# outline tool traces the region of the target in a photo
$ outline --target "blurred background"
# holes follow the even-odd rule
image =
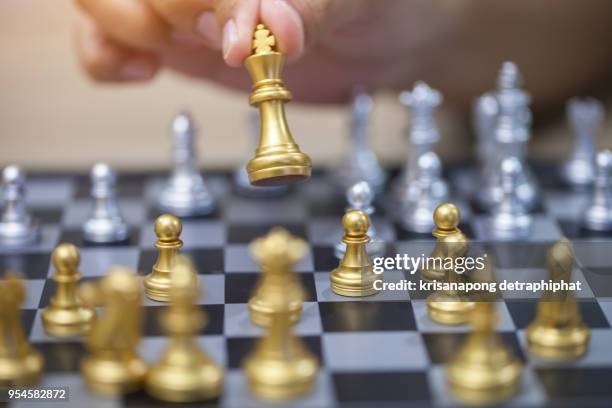
[[[122,86],[95,84],[82,73],[73,50],[72,28],[75,10],[71,1],[27,0],[3,0],[0,6],[0,139],[0,164],[16,163],[31,171],[87,171],[95,161],[105,161],[123,171],[156,170],[170,167],[170,153],[169,125],[173,115],[181,109],[189,109],[200,126],[199,153],[201,167],[215,169],[232,168],[252,156],[252,136],[249,121],[247,95],[164,71],[152,83]],[[312,157],[315,166],[334,166],[347,148],[350,114],[348,107],[307,105],[292,102],[286,107],[291,130],[302,149]],[[388,165],[401,164],[406,156],[406,140],[404,132],[408,116],[397,101],[397,94],[376,94],[376,105],[371,124],[370,140],[381,161]],[[437,149],[445,161],[464,160],[472,155],[470,131],[464,119],[442,109],[439,113],[439,124],[443,138]],[[555,160],[565,158],[571,146],[570,132],[564,119],[560,116],[558,121],[537,129],[530,145],[530,157]],[[608,113],[605,128],[599,136],[600,147],[610,146],[612,122]],[[496,72],[490,72],[490,88],[494,87]],[[529,77],[525,87],[529,90]]]

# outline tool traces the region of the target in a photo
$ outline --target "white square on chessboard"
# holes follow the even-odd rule
[[[317,272],[314,274],[316,291],[318,301],[340,302],[347,301],[407,301],[411,298],[408,290],[385,290],[371,296],[359,297],[340,296],[333,292],[330,286],[329,272]],[[392,282],[399,282],[404,279],[405,279],[403,273],[398,271],[387,271],[382,274],[383,282],[391,283]]]
[[[35,244],[22,248],[0,247],[0,254],[17,254],[21,252],[33,253],[38,252],[51,252],[58,243],[60,235],[60,228],[56,225],[43,224],[40,228],[40,240]]]
[[[610,298],[599,298],[597,299],[600,306],[610,325],[612,325],[612,297]]]
[[[26,185],[26,201],[28,205],[37,208],[60,207],[65,207],[66,203],[71,201],[74,191],[74,180],[63,178],[38,178],[34,177],[27,180]]]
[[[196,341],[201,348],[205,353],[209,357],[215,362],[222,367],[225,367],[227,363],[226,358],[226,346],[225,337],[218,335],[209,335],[205,336],[197,336]],[[169,337],[144,337],[139,345],[139,354],[144,360],[151,364],[156,363],[160,358],[168,343]]]
[[[455,333],[470,332],[472,329],[470,323],[459,325],[444,325],[436,322],[431,319],[428,314],[426,300],[412,300],[413,312],[414,313],[417,327],[419,332],[428,333],[447,333],[451,332]],[[495,329],[498,332],[510,332],[516,329],[515,325],[507,307],[503,301],[496,301],[499,320]]]
[[[91,213],[93,206],[93,200],[87,199],[76,199],[68,204],[64,212],[62,220],[62,225],[69,228],[76,229],[80,229],[86,221]],[[147,209],[143,205],[141,199],[135,199],[119,198],[118,203],[121,214],[126,223],[132,226],[140,227],[145,222]]]
[[[342,217],[312,217],[307,224],[307,234],[312,245],[323,245],[327,246],[334,245],[340,241],[344,233],[342,226]],[[390,222],[375,215],[372,217],[378,236],[387,242],[395,242],[396,237],[395,230]]]
[[[226,231],[225,226],[222,221],[216,220],[182,220],[182,231],[180,238],[183,242],[183,248],[187,249],[192,248],[221,247],[226,243]],[[154,248],[154,244],[157,240],[154,230],[154,221],[151,221],[150,224],[141,229],[140,234],[140,239],[139,243],[140,247],[149,249]]]
[[[248,304],[226,304],[224,308],[224,334],[229,337],[257,337],[262,336],[266,333],[265,329],[252,323],[249,317]],[[299,336],[320,335],[322,332],[322,326],[318,304],[317,302],[304,302],[302,315],[300,320],[294,327],[294,333]]]
[[[535,373],[529,369],[524,369],[522,374],[521,383],[521,387],[516,396],[503,404],[503,407],[526,407],[539,406],[543,405],[547,398],[544,390]],[[453,398],[446,376],[446,367],[442,365],[437,365],[428,370],[428,378],[432,395],[437,405],[447,407],[457,407],[459,402]]]
[[[278,198],[273,201],[269,200],[260,200],[241,198],[237,197],[230,200],[225,208],[225,212],[224,216],[227,222],[231,223],[250,224],[263,224],[268,225],[271,223],[292,223],[305,221],[307,218],[306,208],[295,196]]]
[[[21,309],[38,309],[40,305],[40,302],[45,283],[45,279],[24,279],[26,294],[25,300],[21,306]]]
[[[612,264],[612,253],[610,241],[600,240],[587,241],[578,240],[572,241],[573,248],[576,256],[577,262],[582,266],[586,268],[609,268]],[[612,273],[610,273],[610,278],[612,281]]]
[[[227,273],[238,272],[249,272],[258,273],[260,270],[259,266],[255,263],[249,250],[248,244],[228,244],[224,249],[224,259],[225,269]],[[294,272],[312,272],[314,268],[313,256],[309,247],[307,254],[295,265]]]
[[[576,219],[584,210],[588,204],[591,195],[587,192],[568,193],[567,191],[546,191],[544,194],[544,201],[547,212],[553,216],[560,219]]]
[[[229,370],[226,374],[225,385],[225,389],[221,397],[221,406],[229,408],[259,408],[264,407],[287,406],[294,408],[315,408],[330,407],[335,405],[332,379],[328,373],[322,369],[318,374],[316,382],[313,386],[312,392],[298,399],[291,400],[289,405],[274,404],[266,400],[261,400],[254,396],[248,386],[247,380],[242,370]]]
[[[543,215],[534,215],[533,218],[532,232],[531,236],[525,239],[526,242],[540,242],[555,241],[561,239],[563,235],[556,221],[551,217]],[[473,223],[475,237],[477,240],[488,241],[495,241],[491,235],[490,216],[476,216]]]
[[[207,274],[205,275],[198,275],[199,283],[200,295],[195,303],[199,305],[224,304],[225,298],[225,282],[224,275],[220,274]],[[143,295],[143,305],[148,306],[155,306],[166,305],[167,303],[155,301]],[[144,276],[140,278],[144,280]]]
[[[344,333],[324,333],[322,339],[322,345],[325,362],[329,370],[333,372],[390,371],[403,371],[424,370],[429,364],[428,354],[422,338],[417,331],[385,332],[374,332],[360,333],[356,332]]]
[[[543,280],[547,282],[550,278],[549,273],[546,269],[536,268],[510,269],[502,268],[498,268],[496,272],[498,282],[506,280],[509,282],[539,282]],[[576,297],[581,298],[593,298],[594,295],[582,271],[576,267],[571,276],[571,282],[577,281],[581,283],[581,290],[575,292]],[[503,297],[507,299],[530,299],[535,300],[540,299],[543,294],[542,291],[536,292],[521,290],[507,290],[503,292]]]
[[[108,270],[114,266],[123,266],[135,271],[137,270],[140,251],[135,247],[101,247],[97,248],[84,248],[80,249],[81,263],[80,261],[79,270],[83,277],[101,277],[107,274]],[[52,277],[55,269],[50,264],[49,269],[48,276]]]

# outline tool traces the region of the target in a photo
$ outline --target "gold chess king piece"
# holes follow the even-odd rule
[[[56,291],[47,307],[42,311],[42,322],[47,333],[57,337],[84,335],[88,332],[96,316],[94,308],[83,305],[77,294],[77,284],[81,277],[78,267],[80,262],[80,254],[76,246],[68,243],[62,243],[55,248],[52,255],[52,261],[55,271],[53,278],[57,285]]]
[[[266,335],[259,340],[253,352],[246,357],[243,366],[246,378],[252,391],[259,397],[271,400],[286,400],[299,397],[309,392],[315,383],[318,369],[318,360],[306,347],[301,340],[293,334],[291,322],[291,293],[282,290],[274,299],[272,320]],[[275,256],[274,252],[269,252],[266,256]],[[283,256],[288,259],[289,254]]]
[[[170,301],[171,276],[175,261],[179,250],[183,244],[179,237],[182,231],[182,224],[180,219],[174,215],[170,214],[163,214],[158,217],[155,222],[155,233],[158,239],[154,246],[159,250],[159,254],[150,274],[144,278],[144,285],[145,295],[150,299],[162,302],[166,302]]]
[[[86,305],[104,307],[104,313],[94,323],[85,342],[90,354],[81,361],[81,372],[88,387],[96,393],[112,396],[137,391],[143,386],[148,367],[144,361],[137,356],[137,349],[141,335],[142,314],[139,278],[127,268],[115,267],[109,271],[107,275],[96,283],[83,283],[78,290],[78,295]]]
[[[443,324],[450,325],[463,324],[470,321],[470,313],[473,311],[475,304],[470,298],[470,294],[459,291],[452,288],[445,288],[434,292],[427,297],[427,308],[429,317],[434,321]],[[453,265],[455,259],[463,257],[467,254],[469,247],[469,242],[462,233],[461,236],[449,236],[441,238],[438,243],[441,250],[440,255],[444,261],[453,260]],[[452,284],[467,281],[466,276],[457,272],[454,268],[446,268],[444,279],[444,283]]]
[[[4,279],[0,280],[0,388],[8,388],[25,385],[31,385],[38,382],[41,374],[44,362],[42,354],[31,348],[24,333],[20,319],[20,306],[25,298],[25,290],[23,280],[16,275],[7,273]]]
[[[442,259],[445,249],[440,242],[443,238],[450,237],[456,237],[459,242],[465,240],[465,236],[458,227],[461,217],[460,209],[455,205],[451,203],[445,203],[438,206],[435,210],[433,215],[435,227],[432,234],[437,240],[436,245],[430,256],[431,259]],[[443,280],[445,277],[445,270],[435,263],[429,267],[421,269],[421,279],[427,281]]]
[[[278,305],[286,307],[276,299],[282,294],[287,293],[289,300],[288,309],[290,324],[296,323],[301,318],[305,294],[301,283],[296,274],[291,270],[294,264],[306,255],[308,248],[304,240],[293,236],[283,228],[275,227],[267,235],[254,241],[250,246],[251,254],[260,266],[261,272],[260,278],[253,295],[248,304],[250,318],[253,323],[265,327],[270,326],[275,310]]]
[[[471,321],[473,330],[469,335],[467,340],[453,359],[448,363],[447,372],[447,378],[452,392],[461,402],[472,405],[486,405],[499,403],[511,397],[519,391],[522,369],[522,365],[494,330],[497,323],[496,302],[478,302],[472,314]]]
[[[255,32],[252,45],[253,54],[245,59],[245,64],[254,84],[249,100],[250,104],[259,108],[260,114],[260,139],[255,157],[247,165],[248,176],[251,184],[258,186],[273,186],[289,184],[307,179],[311,173],[311,165],[310,158],[300,151],[299,147],[295,142],[288,126],[284,110],[284,103],[292,99],[292,94],[285,86],[281,77],[281,73],[285,60],[285,55],[275,50],[276,46],[276,39],[263,24],[258,24]]]
[[[536,319],[526,329],[529,351],[542,358],[549,359],[571,359],[579,357],[585,353],[588,347],[590,339],[590,332],[588,327],[582,322],[580,310],[573,293],[569,291],[547,291],[538,304]],[[559,240],[549,249],[547,261],[550,277],[553,282],[570,282],[575,260],[574,252],[569,241],[565,240]]]
[[[224,375],[222,369],[205,354],[196,341],[196,336],[206,323],[206,316],[203,310],[195,304],[199,296],[200,291],[198,286],[197,275],[193,272],[193,267],[186,259],[181,257],[177,263],[172,275],[171,302],[161,318],[161,323],[169,336],[169,343],[159,362],[149,370],[146,380],[146,388],[148,393],[158,399],[174,402],[187,402],[211,399],[215,398],[221,393]]]
[[[369,221],[368,217],[364,212],[357,210],[349,210],[344,216],[342,221],[345,234],[341,241],[346,244],[346,250],[344,256],[340,262],[338,267],[331,272],[330,277],[331,289],[338,295],[355,297],[362,296],[369,296],[378,293],[379,290],[375,288],[376,282],[381,280],[382,276],[374,273],[372,263],[366,251],[366,244],[370,241],[367,234],[369,227]]]

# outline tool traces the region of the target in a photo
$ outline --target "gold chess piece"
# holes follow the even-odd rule
[[[276,46],[276,39],[263,24],[258,24],[254,34],[252,46],[253,54],[245,59],[245,64],[254,84],[252,93],[249,99],[250,104],[259,108],[260,114],[260,139],[255,157],[246,165],[251,184],[258,186],[271,186],[284,185],[302,181],[310,177],[311,171],[311,162],[309,157],[300,151],[299,147],[295,142],[287,124],[284,108],[284,103],[292,99],[292,94],[285,86],[281,77],[281,73],[285,60],[285,55],[275,50]]]
[[[105,395],[118,395],[139,390],[143,385],[148,368],[146,364],[137,354],[137,348],[140,341],[142,317],[140,284],[137,276],[128,269],[120,267],[115,267],[109,271],[107,275],[96,283],[83,283],[78,290],[78,295],[86,305],[104,307],[104,314],[95,321],[85,342],[90,353],[81,363],[81,371],[87,386],[94,392]]]
[[[306,255],[308,248],[304,240],[293,236],[283,228],[275,227],[267,235],[254,241],[250,246],[251,253],[261,268],[261,275],[253,296],[248,303],[249,314],[252,322],[258,325],[266,327],[270,326],[276,306],[286,307],[276,299],[281,294],[287,293],[289,300],[288,306],[289,320],[291,324],[296,323],[301,317],[305,293],[300,281],[295,273],[291,270],[294,264]]]
[[[516,394],[519,390],[522,371],[522,364],[513,354],[494,330],[497,322],[496,302],[478,302],[472,314],[471,321],[473,328],[466,342],[461,348],[456,356],[448,363],[447,372],[447,378],[452,392],[459,400],[466,404],[485,405],[500,403]]]
[[[158,217],[155,222],[155,233],[158,239],[154,246],[159,250],[159,254],[150,274],[144,278],[144,283],[145,295],[149,298],[157,301],[164,302],[170,301],[171,276],[175,260],[177,256],[179,249],[183,246],[183,242],[179,238],[182,231],[182,224],[180,219],[174,215],[170,214],[163,214]]]
[[[81,277],[78,267],[80,262],[80,255],[77,247],[68,243],[62,243],[55,248],[52,254],[52,261],[55,271],[53,278],[57,285],[57,289],[48,306],[42,311],[42,321],[45,329],[50,335],[61,337],[82,335],[88,332],[96,316],[94,308],[83,305],[77,294],[77,284]]]
[[[31,348],[24,333],[20,318],[20,306],[25,298],[25,287],[22,279],[15,274],[7,273],[0,283],[0,388],[8,388],[25,385],[32,385],[39,381],[44,363],[42,354]]]
[[[207,318],[203,310],[195,304],[200,292],[198,285],[197,276],[193,271],[193,267],[186,259],[181,257],[177,262],[172,275],[171,302],[161,319],[161,323],[170,337],[169,344],[158,363],[150,369],[146,379],[146,387],[149,394],[161,400],[175,402],[186,402],[211,399],[216,398],[221,392],[224,377],[222,369],[205,354],[196,341],[195,337],[207,322]]]
[[[356,297],[363,296],[369,296],[379,292],[375,287],[375,282],[381,280],[383,276],[373,273],[373,266],[370,258],[366,251],[366,245],[370,240],[367,234],[369,227],[369,218],[364,212],[357,210],[349,210],[344,216],[342,221],[345,234],[342,239],[346,246],[346,250],[344,256],[340,262],[338,267],[330,273],[330,281],[333,292],[339,295]]]
[[[271,323],[265,336],[259,340],[253,352],[246,357],[243,364],[244,371],[251,390],[259,397],[271,400],[287,400],[301,396],[309,392],[315,383],[318,369],[318,360],[293,333],[291,324],[292,304],[291,294],[287,291],[281,291],[272,299],[274,303],[272,307],[274,311],[272,315]],[[275,251],[268,251],[263,256],[276,256]],[[288,259],[290,254],[286,254],[281,256]],[[289,247],[285,249],[292,251]]]
[[[543,295],[538,304],[536,319],[526,329],[529,351],[542,358],[549,359],[572,359],[582,356],[587,350],[590,339],[590,329],[582,322],[580,310],[573,293],[568,291],[555,292],[549,291]],[[550,277],[555,282],[570,282],[575,260],[574,252],[569,241],[565,240],[558,240],[549,250],[547,260]]]
[[[460,209],[455,205],[451,203],[443,203],[436,208],[433,215],[435,227],[431,234],[437,238],[436,246],[429,257],[433,259],[443,259],[445,250],[444,245],[441,240],[447,237],[455,237],[459,241],[467,240],[464,235],[458,227],[461,217]],[[445,270],[434,263],[432,267],[421,269],[421,279],[428,281],[443,280],[445,277]]]

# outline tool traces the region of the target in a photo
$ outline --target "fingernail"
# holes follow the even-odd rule
[[[149,62],[142,60],[133,60],[125,62],[120,69],[120,74],[123,79],[128,80],[137,80],[148,79],[152,77],[154,73],[155,69],[153,65]]]
[[[213,47],[217,49],[221,49],[221,34],[219,26],[216,18],[213,12],[208,11],[203,13],[197,18],[196,23],[196,32],[205,39],[209,46]]]
[[[238,37],[237,27],[235,22],[233,19],[229,19],[225,25],[223,31],[223,42],[222,46],[224,59],[227,59],[227,57],[236,43],[237,43]]]

